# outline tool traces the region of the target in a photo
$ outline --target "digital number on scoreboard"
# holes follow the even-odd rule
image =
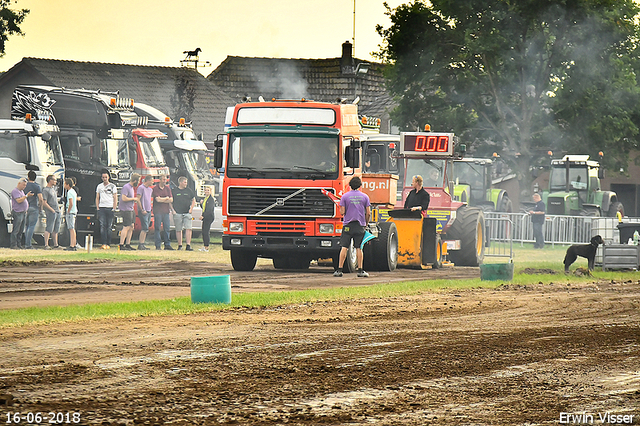
[[[453,142],[454,133],[413,132],[405,132],[401,133],[400,154],[409,154],[412,156],[439,157],[448,156],[453,156],[454,140]]]

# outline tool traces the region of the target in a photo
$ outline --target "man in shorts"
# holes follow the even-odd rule
[[[149,230],[151,216],[153,184],[153,177],[150,175],[145,176],[143,184],[138,187],[136,192],[139,199],[139,204],[138,215],[140,220],[141,228],[137,250],[149,250],[145,244],[147,234]]]
[[[139,198],[136,194],[136,190],[141,176],[137,173],[133,173],[131,176],[130,181],[122,188],[121,193],[120,211],[123,219],[123,228],[121,232],[119,248],[121,251],[126,250],[135,250],[130,244],[131,238],[133,234],[135,221],[135,213],[134,208],[137,203],[139,203]]]
[[[363,253],[360,247],[365,234],[365,227],[369,221],[371,213],[369,197],[358,189],[362,186],[361,178],[356,176],[351,179],[349,183],[351,190],[342,196],[340,203],[340,209],[343,216],[343,228],[340,240],[341,249],[339,257],[339,268],[334,272],[334,276],[339,277],[343,276],[343,268],[347,255],[348,249],[352,240],[355,247],[358,267],[357,277],[367,277],[370,275],[363,270]]]
[[[185,229],[186,251],[194,251],[191,247],[192,225],[193,219],[192,212],[195,205],[195,195],[194,191],[187,187],[188,181],[186,177],[182,176],[178,180],[178,186],[173,193],[173,208],[175,212],[174,217],[174,221],[178,246],[178,250],[182,250],[182,230]]]
[[[56,184],[57,182],[55,175],[48,175],[46,179],[47,181],[47,186],[42,190],[43,200],[43,206],[46,217],[46,226],[44,234],[44,249],[58,248],[58,235],[61,222],[61,216],[57,198]],[[53,242],[53,246],[49,245],[50,236]]]

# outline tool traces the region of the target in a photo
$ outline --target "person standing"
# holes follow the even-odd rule
[[[138,187],[136,192],[139,199],[139,204],[138,215],[140,219],[141,229],[139,236],[139,243],[137,249],[140,250],[148,250],[145,244],[146,238],[149,228],[151,216],[153,184],[153,176],[149,175],[145,176],[143,184]]]
[[[20,178],[15,189],[13,189],[11,193],[11,205],[13,222],[13,226],[10,238],[10,249],[19,249],[23,248],[22,241],[26,220],[26,216],[29,206],[27,199],[30,196],[34,194],[30,192],[25,195],[24,191],[27,185],[27,178]]]
[[[104,170],[101,175],[102,181],[97,187],[95,203],[98,215],[100,226],[102,249],[110,249],[111,231],[114,217],[114,213],[117,207],[117,187],[109,181],[110,177],[109,171]]]
[[[61,216],[57,200],[56,179],[54,175],[47,175],[47,186],[42,190],[43,202],[43,207],[46,217],[46,226],[44,234],[44,249],[50,249],[52,248],[49,244],[50,235],[53,241],[53,248],[59,248],[58,247],[58,236],[61,220]]]
[[[343,217],[343,227],[340,241],[341,249],[339,257],[339,268],[334,272],[334,276],[339,277],[343,276],[343,268],[347,255],[348,249],[352,240],[355,247],[358,267],[357,277],[367,277],[370,275],[363,270],[363,254],[360,246],[365,234],[365,227],[369,221],[371,213],[369,197],[358,189],[363,185],[360,177],[356,176],[351,179],[349,183],[351,190],[342,196],[340,200],[340,210]]]
[[[410,209],[413,211],[419,211],[423,212],[427,210],[430,202],[430,197],[427,191],[423,187],[423,178],[419,175],[415,175],[412,179],[412,185],[413,189],[408,194],[404,204],[404,209]]]
[[[534,193],[532,198],[535,204],[534,208],[529,213],[531,216],[531,220],[533,229],[534,239],[535,239],[534,246],[535,249],[543,249],[545,244],[544,239],[543,229],[543,225],[545,221],[545,203],[541,199],[540,193]]]
[[[123,219],[123,228],[121,232],[119,248],[121,250],[135,250],[130,244],[134,229],[135,219],[134,205],[139,204],[139,196],[136,196],[136,189],[140,180],[140,174],[136,173],[133,173],[128,183],[123,186],[121,193],[121,200],[119,208]]]
[[[178,180],[178,188],[174,191],[173,196],[174,221],[178,246],[178,250],[182,250],[182,230],[185,229],[186,251],[194,251],[191,247],[192,225],[193,219],[192,212],[195,205],[195,194],[193,190],[187,187],[188,181],[186,177],[180,176]]]
[[[33,249],[32,240],[35,229],[40,213],[43,209],[43,199],[42,190],[39,184],[35,183],[36,175],[35,171],[31,170],[27,173],[28,181],[25,189],[26,193],[32,193],[33,195],[26,197],[29,204],[26,216],[25,247],[25,249]]]
[[[170,221],[171,203],[173,202],[173,198],[171,190],[167,183],[169,176],[161,174],[158,185],[154,186],[152,193],[153,205],[152,209],[154,217],[155,245],[156,249],[160,250],[163,241],[165,250],[175,250],[171,247],[169,238],[170,232]],[[162,234],[160,230],[162,226]]]
[[[202,214],[201,218],[202,224],[202,235],[204,247],[198,250],[205,252],[209,252],[210,240],[210,229],[212,224],[215,219],[215,202],[214,198],[212,194],[212,186],[206,186],[204,190],[205,192],[205,196],[201,204],[202,208]]]
[[[77,205],[77,195],[73,187],[73,180],[70,178],[65,178],[64,188],[67,192],[67,207],[65,211],[65,218],[68,231],[69,229],[70,245],[64,250],[71,251],[76,251],[77,249],[76,231],[75,227],[76,223],[76,218],[78,210]]]

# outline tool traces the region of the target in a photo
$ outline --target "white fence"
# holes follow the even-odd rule
[[[506,215],[500,215],[500,217],[485,217],[485,228],[487,239],[487,244],[485,244],[485,248],[484,257],[508,257],[510,261],[513,259],[513,236],[514,224],[510,217]]]
[[[570,216],[559,216],[547,215],[543,229],[546,244],[554,246],[558,244],[563,245],[588,243],[593,235],[601,235],[607,244],[620,243],[619,231],[617,227],[618,223],[618,218]],[[524,213],[510,213],[484,212],[489,245],[494,241],[500,242],[506,235],[510,235],[513,241],[521,244],[534,242],[533,231],[529,215]],[[625,217],[622,222],[633,223],[640,223],[640,218],[629,218]]]

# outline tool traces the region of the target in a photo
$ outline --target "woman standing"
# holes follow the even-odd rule
[[[213,222],[215,218],[215,201],[212,195],[212,188],[208,185],[205,189],[205,196],[201,204],[202,208],[202,215],[200,219],[202,220],[202,235],[204,247],[198,250],[204,252],[208,252],[210,243],[210,229]]]

